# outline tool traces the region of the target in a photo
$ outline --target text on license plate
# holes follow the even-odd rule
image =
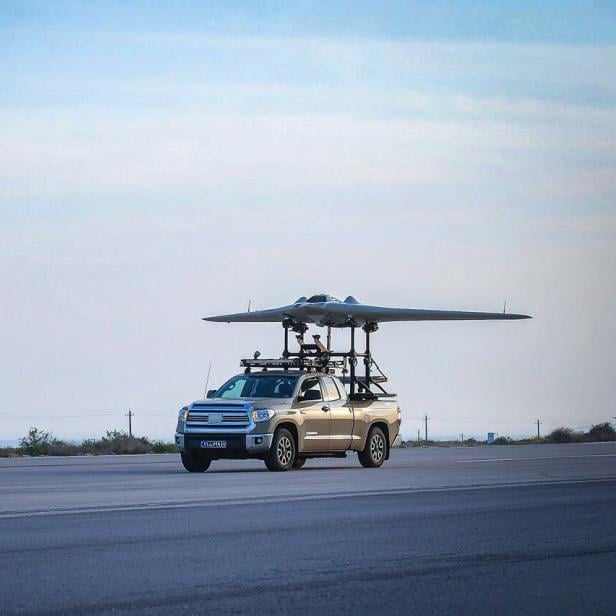
[[[226,448],[227,446],[227,441],[221,440],[202,440],[200,443],[200,447],[203,448]]]

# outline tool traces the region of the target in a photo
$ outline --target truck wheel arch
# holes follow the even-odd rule
[[[300,450],[299,445],[298,430],[296,425],[292,422],[286,422],[284,421],[276,425],[275,430],[276,431],[280,429],[287,429],[292,435],[295,442],[295,449],[297,453]]]
[[[390,445],[391,445],[390,441],[389,426],[386,422],[382,421],[377,421],[370,425],[370,430],[374,427],[380,428],[384,435],[386,440],[387,445],[387,449],[385,457],[385,461],[389,459],[390,449]]]

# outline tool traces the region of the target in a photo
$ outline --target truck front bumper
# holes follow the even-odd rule
[[[175,443],[182,452],[200,452],[213,458],[243,458],[256,457],[268,451],[272,444],[273,434],[244,434],[222,433],[208,433],[201,434],[193,433],[188,434],[180,433],[175,433]],[[210,447],[206,448],[201,445],[203,441],[224,442],[226,446],[222,447]]]

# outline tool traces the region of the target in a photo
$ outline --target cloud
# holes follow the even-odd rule
[[[560,201],[571,208],[574,200],[588,196],[593,207],[606,205],[614,195],[616,102],[612,76],[616,68],[616,46],[562,45],[307,38],[212,37],[186,34],[74,34],[84,53],[71,54],[72,40],[50,32],[58,58],[43,75],[33,57],[16,79],[12,102],[1,108],[0,197],[5,200],[96,195],[105,192],[146,196],[216,196],[313,190],[316,184],[351,195],[366,189],[416,192],[422,187],[442,195],[443,191],[495,192],[494,184],[507,185],[513,196],[533,204]]]

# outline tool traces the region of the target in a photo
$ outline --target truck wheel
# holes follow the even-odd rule
[[[307,459],[303,458],[296,458],[293,464],[293,469],[298,470],[302,468],[305,464]]]
[[[357,455],[362,466],[368,468],[380,467],[384,462],[387,452],[387,442],[382,430],[378,427],[374,427],[370,430],[364,449]]]
[[[267,455],[264,460],[267,468],[271,471],[286,471],[292,468],[295,461],[296,449],[294,439],[292,435],[288,430],[281,428],[275,433],[271,447]]]
[[[191,453],[181,452],[181,457],[182,463],[185,469],[190,472],[203,472],[207,471],[211,463],[211,459]]]

